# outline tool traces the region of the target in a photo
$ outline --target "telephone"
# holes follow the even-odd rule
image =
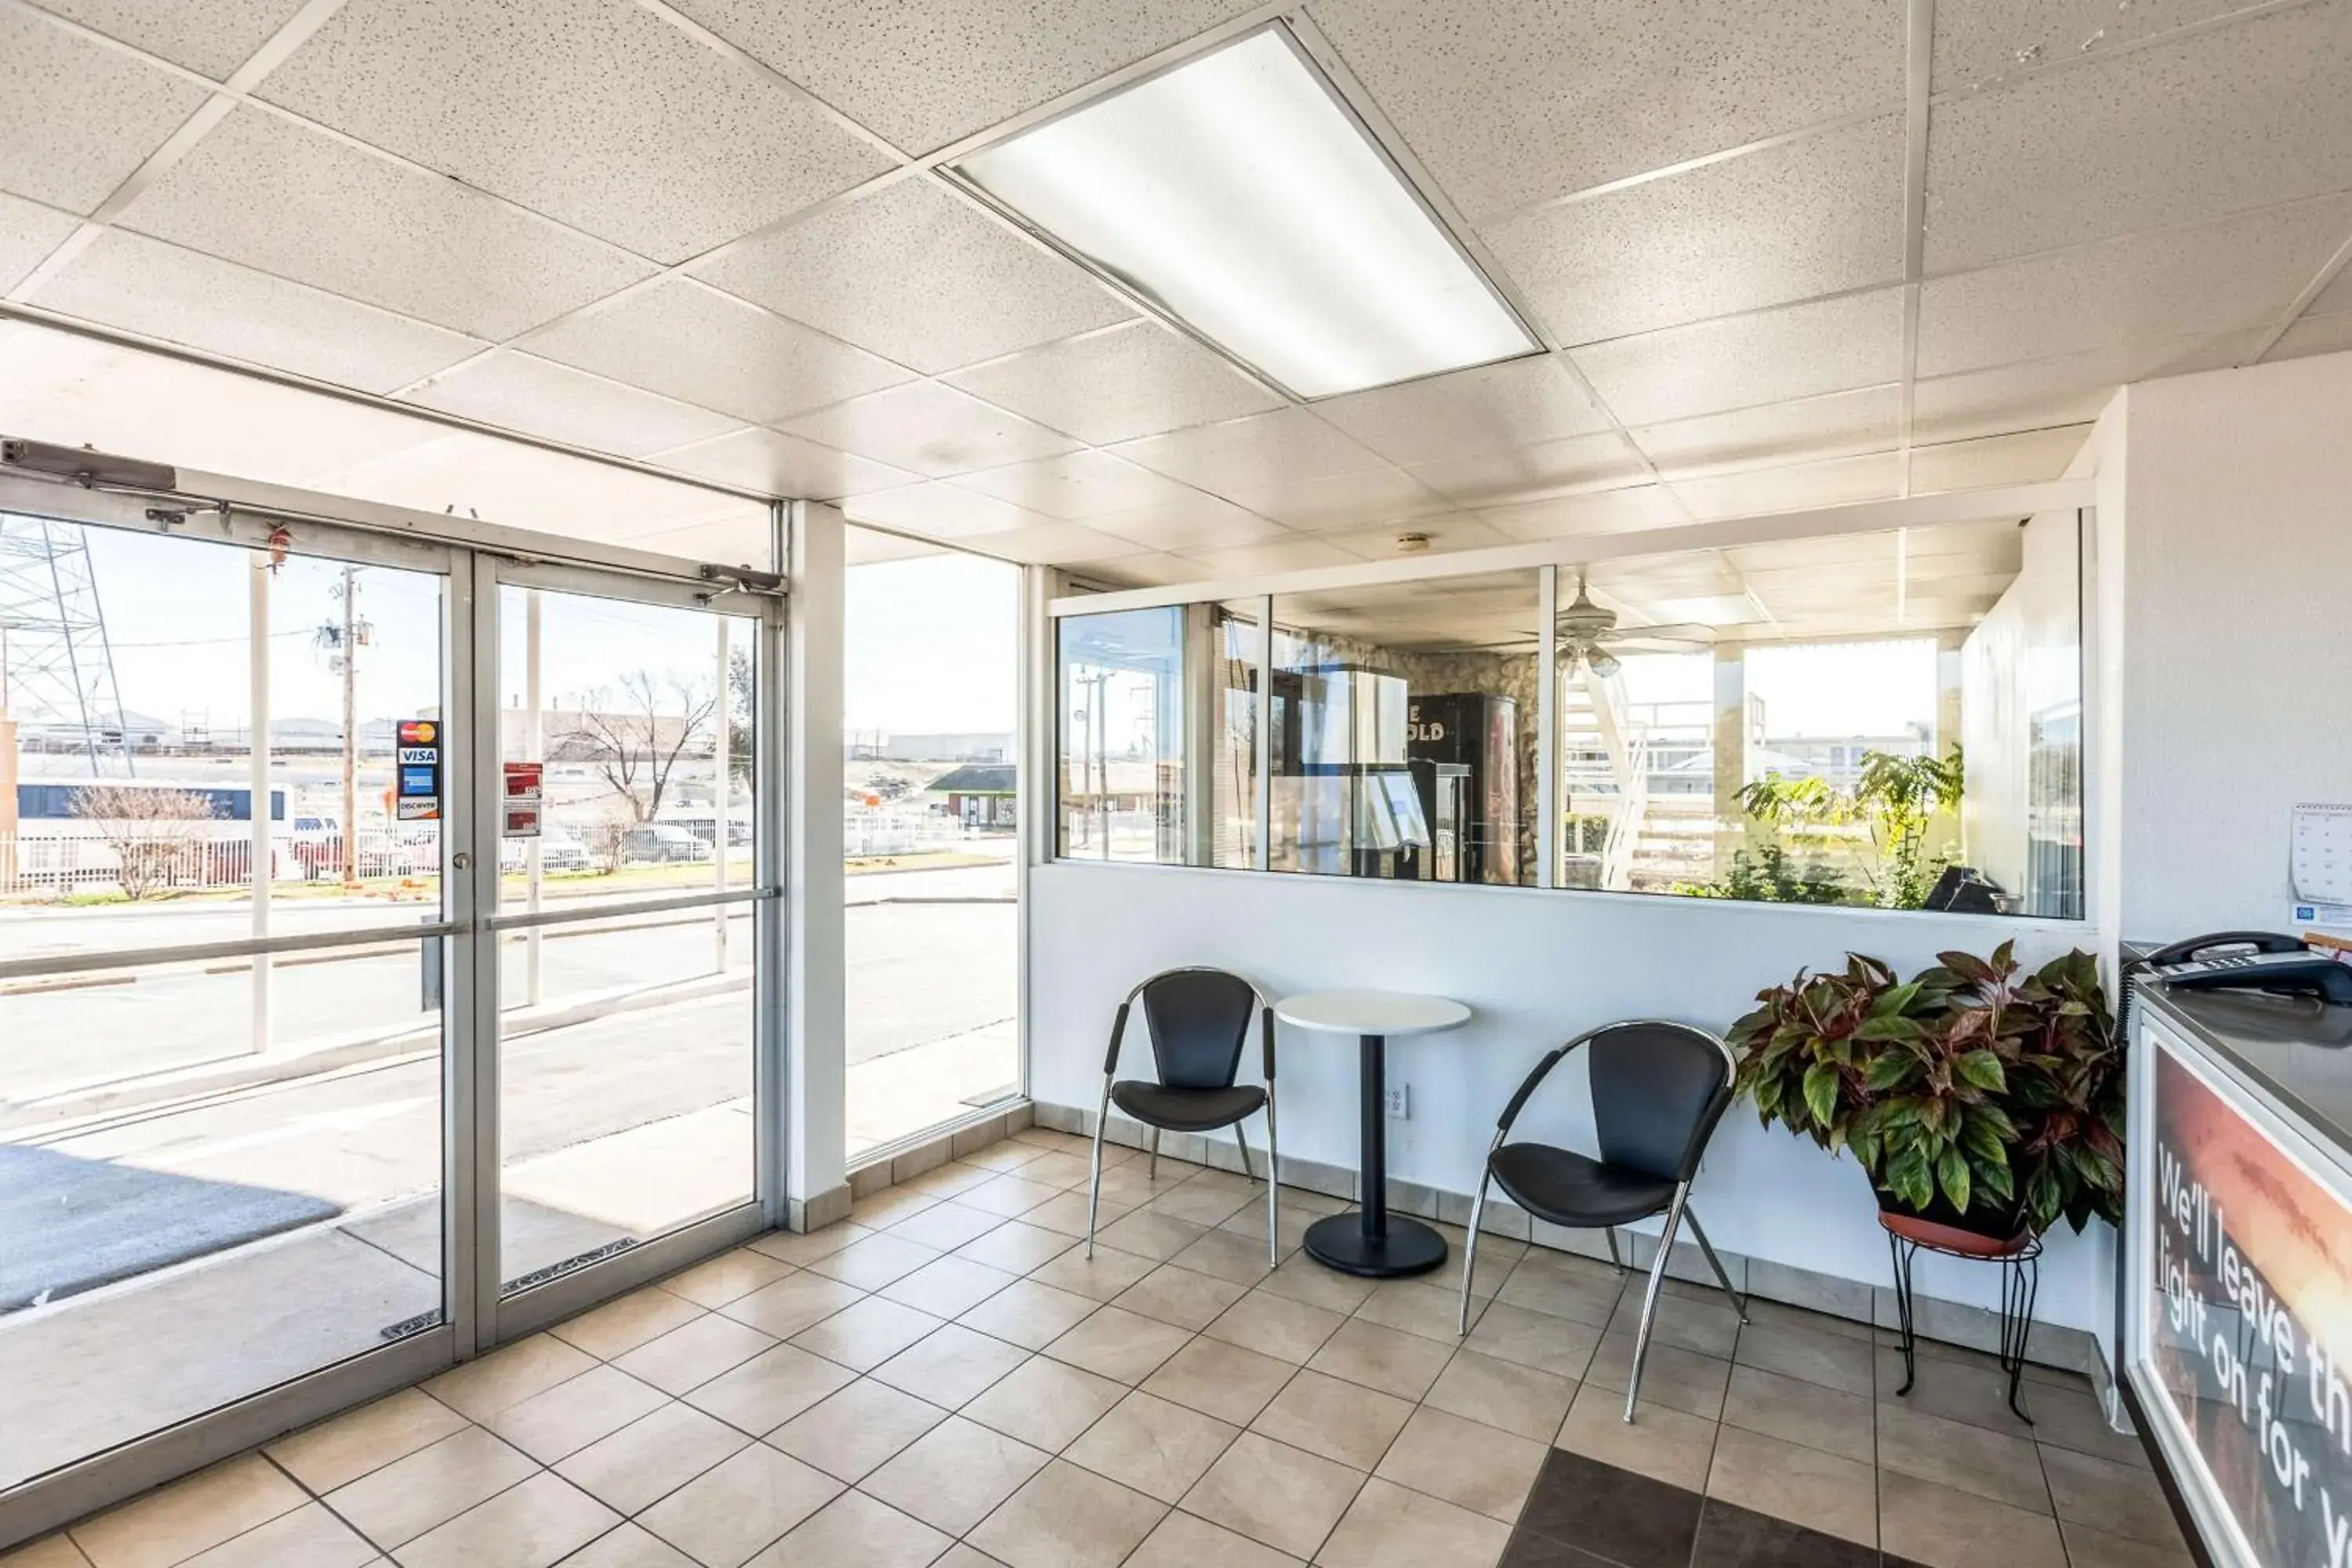
[[[2218,932],[2173,943],[2149,955],[2144,962],[2152,975],[2176,989],[2253,989],[2315,995],[2329,1003],[2352,1005],[2352,967],[2306,947],[2301,939],[2279,933],[2252,931]]]

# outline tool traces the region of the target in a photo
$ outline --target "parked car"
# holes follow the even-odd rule
[[[624,863],[665,863],[691,862],[709,858],[709,847],[686,828],[667,822],[633,826],[623,834],[619,856]]]
[[[585,843],[569,828],[546,825],[538,839],[509,838],[502,841],[501,864],[508,872],[520,872],[528,864],[529,847],[535,842],[540,847],[542,872],[581,872],[591,868],[591,860]]]

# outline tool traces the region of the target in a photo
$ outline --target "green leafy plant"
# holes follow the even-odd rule
[[[1833,874],[1816,867],[1802,867],[1793,861],[1784,845],[1766,842],[1752,850],[1745,847],[1735,850],[1730,869],[1712,882],[1675,884],[1673,891],[1683,896],[1787,903],[1843,905],[1854,902],[1853,890]]]
[[[1747,819],[1775,836],[1758,854],[1780,847],[1780,838],[1831,851],[1850,844],[1852,836],[1841,831],[1859,823],[1870,841],[1870,858],[1859,865],[1868,896],[1779,901],[1868,902],[1889,908],[1921,908],[1950,858],[1929,848],[1937,818],[1958,811],[1964,789],[1965,762],[1957,746],[1947,756],[1906,756],[1872,750],[1864,754],[1854,790],[1847,795],[1818,776],[1792,778],[1771,774],[1745,785],[1738,796]],[[1733,873],[1708,886],[1720,897],[1757,897],[1727,890],[1738,870],[1736,859]],[[1816,883],[1843,886],[1832,877],[1815,871],[1808,875]]]
[[[1943,1206],[1976,1229],[2021,1223],[2040,1233],[2063,1216],[2078,1231],[2093,1215],[2120,1221],[2123,1175],[2121,1056],[2094,959],[2079,951],[2022,975],[2006,942],[1988,960],[1955,952],[1906,983],[1879,960],[1850,954],[1843,973],[1809,974],[1759,994],[1759,1008],[1736,1024],[1729,1038],[1739,1057],[1738,1083],[1768,1125],[1776,1121],[1832,1151],[1850,1150],[1882,1194],[1916,1214]]]

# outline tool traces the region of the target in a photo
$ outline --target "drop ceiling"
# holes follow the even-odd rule
[[[0,294],[21,320],[0,331],[0,412],[16,430],[288,482],[740,559],[763,547],[758,508],[689,481],[831,500],[871,526],[1121,584],[1159,584],[1384,557],[1411,531],[1442,551],[2055,477],[2111,390],[2130,379],[2352,347],[2352,0],[1790,0],[1760,8],[1696,0],[1492,0],[1469,11],[1412,0],[538,0],[494,7],[466,0],[0,0]],[[1543,342],[1544,353],[1398,386],[1306,402],[1261,379],[961,192],[944,168],[1040,121],[1271,24],[1286,26]],[[547,452],[299,390],[89,342],[64,347],[47,320],[632,461],[585,485]]]

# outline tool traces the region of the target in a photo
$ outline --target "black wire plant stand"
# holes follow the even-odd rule
[[[2030,1426],[2033,1422],[2019,1403],[2022,1374],[2038,1293],[2039,1259],[2043,1248],[2040,1235],[2029,1234],[1995,1250],[1966,1250],[1917,1237],[1886,1224],[1881,1216],[1889,1237],[1906,1378],[1896,1395],[1907,1395],[1916,1382],[1916,1325],[1912,1280],[1912,1264],[1920,1249],[1968,1261],[1999,1264],[2002,1271],[2002,1302],[2000,1310],[1999,1363],[2009,1380],[2007,1401],[2011,1411]]]

